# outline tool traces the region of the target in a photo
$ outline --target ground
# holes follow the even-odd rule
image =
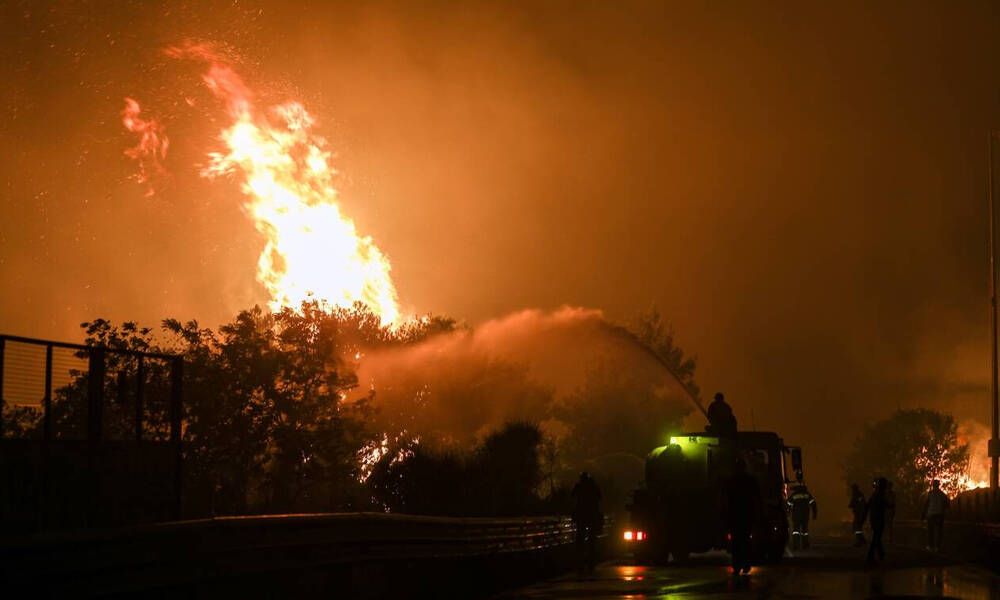
[[[675,598],[696,599],[720,598],[831,599],[885,597],[892,598],[958,598],[974,600],[1000,597],[1000,576],[980,566],[965,564],[918,550],[889,545],[887,562],[876,569],[863,569],[864,550],[850,547],[850,542],[842,538],[820,538],[809,551],[790,552],[779,564],[756,567],[748,578],[733,580],[726,564],[727,554],[717,553],[695,556],[684,565],[643,566],[626,559],[611,560],[600,565],[591,573],[573,573],[499,596],[504,600],[545,600],[558,598],[591,600],[620,598],[671,599]]]

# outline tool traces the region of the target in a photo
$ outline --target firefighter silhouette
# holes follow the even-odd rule
[[[810,512],[813,520],[818,517],[818,509],[815,499],[804,484],[800,484],[793,487],[787,501],[788,508],[791,514],[792,526],[792,549],[806,549],[810,547],[809,536],[809,530]]]
[[[864,534],[863,526],[867,515],[867,500],[856,483],[851,486],[851,498],[848,507],[852,510],[853,516],[853,528],[855,539],[855,547],[861,547],[867,544]]]
[[[706,429],[714,435],[725,437],[735,437],[737,430],[737,422],[731,408],[724,398],[723,393],[715,393],[714,400],[707,409],[707,416],[709,421],[709,425]]]
[[[749,574],[752,566],[752,548],[751,541],[753,528],[762,515],[762,503],[758,481],[747,471],[747,463],[742,457],[736,460],[733,474],[723,483],[723,518],[730,537],[733,569],[732,573],[734,577]]]
[[[596,541],[601,532],[603,524],[603,515],[600,508],[601,496],[600,488],[588,472],[583,472],[571,493],[574,504],[572,515],[572,520],[576,526],[578,550],[581,554],[582,567],[593,570],[596,558]]]

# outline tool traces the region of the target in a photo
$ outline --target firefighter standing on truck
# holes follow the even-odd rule
[[[818,517],[818,509],[815,499],[804,484],[798,484],[792,488],[792,492],[788,498],[787,503],[792,519],[792,549],[808,549],[810,545],[809,540],[809,531],[810,511],[814,520]]]
[[[714,435],[722,437],[735,437],[737,432],[737,422],[732,410],[728,403],[726,402],[722,393],[715,393],[714,400],[707,409],[706,415],[709,421],[709,426],[705,429]]]

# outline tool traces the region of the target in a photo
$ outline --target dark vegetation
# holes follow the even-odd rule
[[[369,479],[371,487],[379,502],[394,512],[462,516],[479,516],[488,515],[507,516],[545,513],[560,508],[552,504],[553,499],[542,500],[536,492],[542,479],[539,452],[542,436],[537,426],[527,423],[510,423],[490,435],[470,453],[462,454],[451,451],[433,451],[422,445],[413,444],[394,455],[386,455],[375,467]]]
[[[870,491],[872,481],[878,477],[885,477],[893,482],[898,513],[908,517],[916,517],[933,478],[941,480],[943,490],[952,496],[963,490],[969,461],[969,447],[959,441],[957,424],[951,415],[927,409],[896,410],[889,418],[870,424],[855,441],[845,465],[847,483],[858,483],[863,491]]]
[[[665,424],[652,422],[642,436],[614,418],[602,403],[631,402],[629,410],[641,410],[643,403],[658,401],[648,391],[613,385],[616,376],[597,370],[589,385],[600,393],[581,392],[580,409],[564,417],[575,427],[563,451],[541,430],[536,419],[493,424],[475,436],[475,445],[455,444],[444,430],[422,435],[411,430],[405,417],[379,418],[375,389],[358,381],[358,368],[366,353],[417,344],[460,328],[452,319],[434,317],[415,320],[395,329],[381,326],[378,317],[361,304],[348,309],[305,303],[298,312],[287,308],[275,313],[256,308],[240,312],[233,321],[214,330],[166,318],[157,331],[128,322],[118,325],[102,319],[83,324],[87,345],[184,355],[184,516],[344,510],[369,510],[442,515],[507,515],[551,513],[566,510],[567,485],[556,480],[557,464],[578,470],[563,459],[602,446],[601,429],[617,428],[636,442],[628,450],[641,456],[653,445]],[[138,369],[135,359],[111,354],[107,364],[105,433],[109,439],[131,439],[131,390]],[[87,374],[80,372],[72,383],[56,391],[52,410],[58,429],[69,437],[83,437],[86,420]],[[167,401],[168,365],[147,360],[145,375],[147,414],[146,440],[168,439]],[[694,365],[674,344],[671,331],[655,312],[642,316],[638,336],[672,363],[692,386]],[[8,413],[7,436],[32,437],[39,424],[27,415]],[[472,378],[476,384],[460,392],[471,405],[480,393],[489,397],[490,378]],[[521,365],[490,362],[490,377],[525,376]],[[413,401],[413,411],[432,410],[424,395],[435,383],[426,381]],[[536,385],[526,385],[530,396],[547,393]]]

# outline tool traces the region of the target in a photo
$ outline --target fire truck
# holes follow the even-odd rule
[[[683,561],[692,553],[729,549],[728,535],[722,519],[721,503],[723,482],[732,474],[737,459],[743,458],[759,485],[762,503],[762,516],[754,526],[751,540],[754,557],[759,562],[774,562],[782,557],[790,533],[785,503],[788,485],[793,479],[802,481],[802,456],[800,448],[786,446],[775,432],[739,431],[733,436],[719,436],[704,432],[671,436],[668,444],[651,450],[645,461],[645,482],[632,492],[627,508],[629,513],[628,527],[622,532],[623,541],[641,562]]]

